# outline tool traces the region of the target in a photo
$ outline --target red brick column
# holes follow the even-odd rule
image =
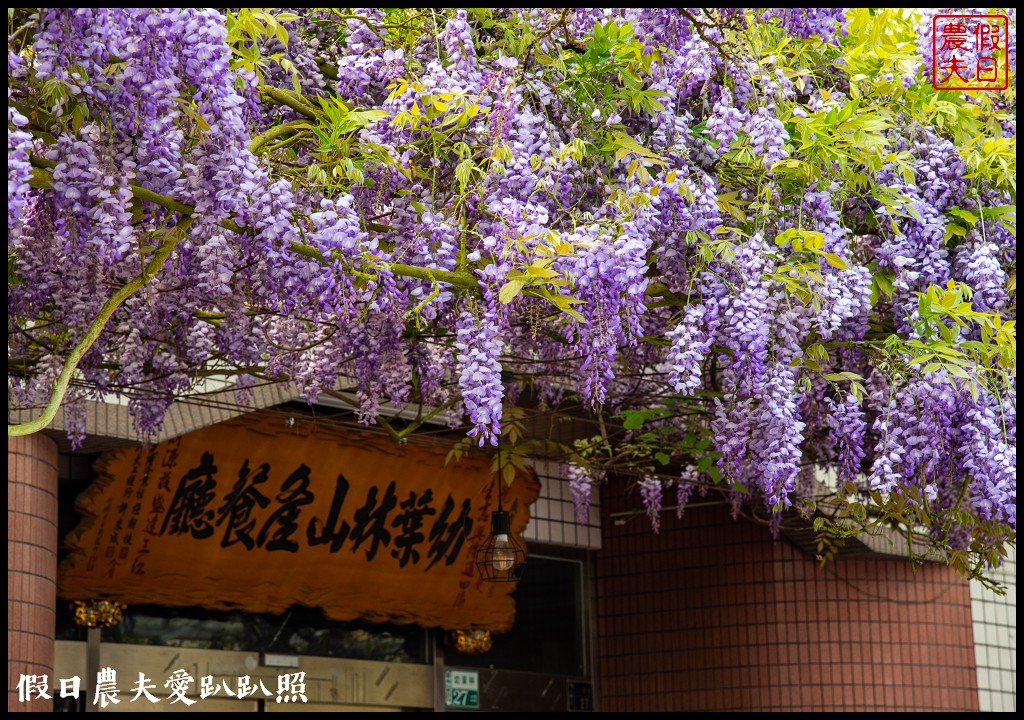
[[[43,434],[8,439],[8,711],[53,711],[53,701],[39,699],[19,703],[18,683],[21,675],[45,675],[48,681],[47,694],[53,695],[57,550],[57,444]]]

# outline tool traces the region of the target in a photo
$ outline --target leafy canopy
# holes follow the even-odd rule
[[[595,482],[635,482],[656,530],[666,489],[681,509],[692,492],[717,492],[775,530],[801,516],[835,539],[892,527],[908,538],[912,560],[925,546],[971,577],[998,563],[1015,536],[1015,18],[993,60],[1011,73],[1008,90],[945,91],[932,86],[932,14],[899,9],[536,9],[532,10],[272,9],[9,9],[9,406],[24,423],[8,425],[11,436],[39,431],[62,409],[70,437],[82,442],[86,401],[125,398],[141,438],[159,431],[166,408],[210,377],[233,379],[243,401],[257,384],[290,382],[313,404],[326,394],[348,400],[360,422],[381,424],[398,440],[440,417],[467,432],[455,455],[503,436],[509,480],[530,454],[561,458],[582,518]],[[540,417],[592,427],[570,444],[555,443],[536,431]],[[421,408],[412,422],[393,413],[409,404]]]

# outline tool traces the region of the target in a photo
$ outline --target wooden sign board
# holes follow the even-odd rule
[[[302,424],[302,430],[286,428],[281,420],[247,416],[152,446],[103,454],[96,465],[98,479],[77,501],[83,520],[65,541],[71,556],[59,567],[59,594],[68,599],[108,598],[129,604],[149,603],[280,614],[293,604],[322,608],[330,619],[400,622],[452,629],[484,628],[499,632],[510,628],[514,620],[513,583],[484,583],[474,563],[476,550],[489,537],[491,512],[497,507],[497,486],[487,457],[467,455],[445,467],[445,450],[411,445],[402,446],[372,434]],[[528,519],[528,507],[539,495],[537,479],[520,474],[511,487],[503,486],[503,505],[511,512],[514,534],[522,533]]]

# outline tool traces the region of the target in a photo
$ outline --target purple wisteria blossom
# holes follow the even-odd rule
[[[824,399],[828,409],[826,420],[829,430],[829,443],[835,452],[840,481],[854,481],[860,473],[860,465],[865,455],[864,442],[866,423],[864,413],[856,397],[851,394],[847,394],[841,401],[833,401],[830,397]]]
[[[640,490],[643,506],[646,513],[651,524],[652,530],[657,534],[660,529],[660,515],[662,507],[662,503],[663,487],[661,481],[655,477],[648,476],[641,480],[638,485]]]
[[[748,119],[748,114],[736,108],[733,104],[732,93],[727,89],[723,89],[721,96],[714,106],[713,111],[707,122],[707,129],[713,139],[718,141],[718,154],[722,155],[728,151],[731,144]]]
[[[1012,93],[950,99],[958,114],[928,119],[929,88],[903,52],[896,78],[861,77],[844,34],[862,31],[838,8],[715,9],[607,8],[398,11],[380,8],[272,10],[263,35],[241,40],[228,8],[14,8],[8,61],[9,375],[12,414],[44,407],[68,357],[77,363],[65,415],[73,443],[84,438],[86,402],[121,398],[141,439],[157,435],[169,406],[215,374],[235,383],[244,406],[257,383],[281,383],[312,404],[328,393],[355,398],[348,416],[368,425],[394,410],[458,427],[479,445],[496,445],[509,413],[598,415],[600,460],[577,447],[565,472],[580,521],[586,520],[597,467],[623,462],[656,531],[664,486],[676,481],[677,506],[711,486],[779,526],[784,509],[814,494],[813,468],[830,463],[845,482],[927,515],[937,542],[968,549],[996,543],[1015,523],[1014,187],[1008,151],[1016,137]],[[922,297],[936,286],[961,290],[964,303],[922,313]],[[866,86],[879,81],[899,88],[884,109]],[[115,292],[126,288],[98,335],[88,331]]]
[[[705,309],[700,304],[687,307],[682,322],[666,335],[673,342],[668,356],[669,380],[676,392],[686,395],[691,393],[701,385],[702,377],[701,367],[711,343],[711,335],[717,323],[710,322]]]

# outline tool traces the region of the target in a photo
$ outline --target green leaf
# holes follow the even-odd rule
[[[623,425],[624,429],[629,430],[636,430],[643,426],[646,420],[646,414],[638,411],[628,411],[623,414],[624,418]]]
[[[970,227],[977,223],[978,217],[969,211],[958,207],[954,207],[949,210],[949,214],[953,215],[967,222]]]
[[[617,146],[629,152],[639,155],[657,164],[663,165],[667,165],[663,158],[644,147],[631,136],[624,132],[616,130],[611,134],[614,141]]]
[[[79,103],[75,105],[73,112],[72,129],[77,134],[84,121],[88,116],[88,109],[84,103]]]
[[[502,304],[508,304],[519,295],[523,288],[524,284],[522,280],[508,280],[502,287],[499,292],[499,299]]]
[[[565,307],[560,309],[578,322],[582,324],[586,324],[586,319],[581,313],[576,310],[572,308]]]
[[[797,235],[797,230],[794,228],[789,228],[776,236],[774,243],[779,247],[790,244]]]
[[[823,256],[826,261],[832,266],[840,270],[848,270],[849,268],[848,264],[839,256],[833,253],[824,253]]]
[[[655,455],[655,459],[664,466],[669,464],[671,460],[670,456],[663,452],[657,452]]]
[[[947,364],[944,366],[948,373],[956,377],[967,379],[971,379],[971,375],[966,371],[958,365],[952,364]]]

